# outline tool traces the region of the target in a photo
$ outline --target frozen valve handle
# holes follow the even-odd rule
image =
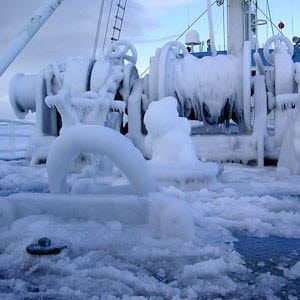
[[[266,41],[263,51],[263,53],[267,61],[272,65],[274,65],[274,52],[272,53],[271,54],[269,50],[271,45],[274,43],[276,49],[276,44],[278,43],[282,43],[282,42],[286,44],[288,54],[292,56],[294,52],[294,48],[291,42],[286,36],[282,35],[276,35],[274,36],[273,36]]]
[[[106,57],[109,59],[119,59],[126,60],[131,63],[135,65],[137,61],[137,52],[135,48],[130,42],[124,41],[120,41],[113,43],[106,51]],[[129,51],[131,51],[131,55],[127,53],[129,53]]]

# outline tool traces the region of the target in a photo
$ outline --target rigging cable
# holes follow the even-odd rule
[[[207,8],[204,12],[191,23],[190,26],[189,26],[177,37],[175,41],[178,41],[193,25],[194,27],[194,24],[198,22],[201,17],[203,17],[203,15],[207,12]],[[212,6],[217,2],[215,1],[210,5]]]
[[[220,15],[220,9],[217,14],[216,21],[215,19],[214,24],[217,24],[214,31],[215,36],[218,35],[219,31],[222,21],[222,15]]]
[[[292,5],[291,9],[292,7],[292,36],[294,36],[294,1],[292,0],[291,7]]]
[[[266,0],[268,13],[269,17],[271,21],[271,25],[272,33],[273,37],[275,35],[274,32],[273,24],[271,14],[269,3],[269,0]]]
[[[207,8],[203,13],[194,20],[190,25],[191,26],[189,26],[177,37],[175,41],[177,41],[196,23],[204,16],[207,11]],[[150,65],[148,68],[144,70],[140,76],[141,77],[150,69]],[[212,6],[217,2],[215,1],[210,5]]]
[[[190,24],[190,0],[188,0],[188,28]]]
[[[99,39],[100,29],[102,19],[104,4],[104,0],[101,0],[101,2],[99,12],[97,27],[95,37],[93,51],[92,58],[95,59],[98,43]]]
[[[103,44],[102,50],[106,49],[105,48],[106,41],[107,37],[108,29],[110,21],[111,14],[112,10],[113,0],[111,0],[109,11],[109,13],[106,26],[105,34]]]
[[[266,25],[266,37],[268,40],[269,36],[269,22],[267,22]],[[265,11],[267,12],[268,10],[267,6],[268,8],[268,4],[267,0],[264,2],[266,3],[266,7]]]
[[[226,48],[226,39],[225,34],[226,36],[225,31],[225,5],[222,6],[223,12],[223,25],[222,23],[223,29],[223,45],[224,49],[223,49],[225,52]]]
[[[284,35],[278,26],[274,24],[272,20],[267,16],[268,15],[264,13],[262,9],[261,10],[257,3],[257,1],[255,2],[252,0],[250,0],[251,2],[255,4],[257,8],[267,19],[278,31],[280,33],[283,35]]]

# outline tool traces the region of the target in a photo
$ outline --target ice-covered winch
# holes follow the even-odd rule
[[[155,54],[150,60],[149,73],[140,79],[136,68],[137,54],[134,46],[127,42],[114,41],[97,61],[87,58],[72,58],[65,61],[53,63],[39,74],[27,76],[19,74],[13,78],[10,88],[10,101],[18,117],[24,117],[28,111],[36,111],[37,119],[37,129],[29,147],[28,156],[34,165],[46,159],[52,141],[58,136],[62,125],[67,127],[76,124],[95,124],[108,126],[126,134],[139,149],[146,155],[144,142],[147,135],[143,118],[150,103],[171,96],[176,99],[179,116],[188,118],[192,127],[192,139],[197,151],[198,158],[205,160],[244,162],[255,161],[262,167],[265,160],[278,161],[284,136],[287,129],[289,110],[296,107],[299,100],[298,85],[299,69],[292,59],[293,45],[284,35],[275,35],[266,42],[263,49],[258,49],[257,34],[257,27],[266,23],[257,19],[257,14],[251,1],[232,0],[228,2],[227,25],[227,50],[217,54],[213,35],[212,12],[208,1],[208,13],[210,37],[209,51],[205,53],[189,53],[184,45],[178,41],[169,43],[157,49]],[[198,32],[191,30],[186,37],[186,44],[192,46],[200,44]],[[218,7],[225,5],[223,1],[218,1]]]

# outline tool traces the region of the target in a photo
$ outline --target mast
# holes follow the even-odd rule
[[[239,55],[243,54],[243,49],[244,41],[251,39],[250,35],[249,26],[250,21],[251,23],[251,18],[248,16],[251,16],[251,1],[237,0],[228,0],[227,7],[228,11],[227,16],[227,34],[228,54]]]

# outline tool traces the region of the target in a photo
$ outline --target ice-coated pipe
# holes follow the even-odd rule
[[[259,167],[264,167],[264,140],[267,133],[267,107],[266,88],[265,79],[264,75],[256,75],[254,82],[255,104],[255,119],[253,129],[253,131],[257,138],[257,162]]]
[[[64,0],[47,0],[44,5],[39,8],[33,15],[30,19],[28,23],[15,39],[11,42],[7,48],[1,56],[0,61],[0,77],[20,53],[37,32],[63,1]]]
[[[51,149],[47,159],[47,170],[50,189],[51,193],[68,193],[69,190],[66,177],[70,166],[76,157],[82,153],[88,153],[104,155],[109,159],[124,173],[137,195],[143,196],[157,191],[156,184],[148,165],[140,151],[132,144],[130,140],[116,131],[100,125],[76,125],[64,130],[60,136],[56,139]]]
[[[250,132],[251,128],[251,108],[250,110],[251,104],[251,45],[250,41],[245,41],[243,51],[243,102],[244,118],[244,122],[246,127]]]

